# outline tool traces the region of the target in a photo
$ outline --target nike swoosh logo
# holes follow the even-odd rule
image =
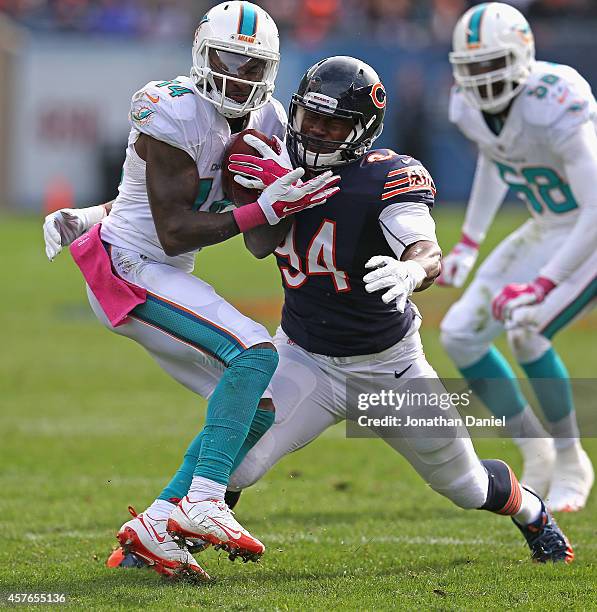
[[[230,530],[223,525],[218,521],[215,519],[211,517],[209,517],[212,522],[222,529],[229,537],[236,540],[240,539],[240,538],[242,534],[240,531],[236,531]]]
[[[154,103],[158,103],[160,99],[159,96],[155,96],[155,97],[151,95],[147,92],[145,92],[145,94],[149,100],[153,102]]]
[[[154,534],[156,539],[161,543],[164,543],[165,540],[165,536],[160,536],[155,529],[151,523],[149,523],[149,527],[150,527]],[[148,528],[147,524],[146,524],[142,515],[138,515],[138,517],[150,535],[151,535]]]
[[[396,372],[395,370],[394,376],[395,374],[395,378],[399,378],[407,371],[411,368],[413,364],[411,362],[411,364],[401,371],[402,372]]]
[[[287,213],[292,212],[297,208],[295,207],[290,206],[292,207],[285,206],[282,210],[283,213]]]

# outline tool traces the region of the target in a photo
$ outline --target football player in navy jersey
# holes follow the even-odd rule
[[[330,198],[325,208],[311,208],[244,238],[248,249],[259,258],[274,252],[286,291],[281,324],[274,339],[281,361],[271,384],[276,411],[275,422],[231,476],[230,489],[242,490],[257,481],[285,454],[303,447],[330,426],[347,417],[347,387],[380,392],[391,380],[396,390],[413,378],[440,381],[425,357],[418,330],[422,319],[408,296],[431,285],[440,272],[441,254],[431,213],[436,189],[429,173],[419,161],[386,149],[369,149],[382,130],[387,96],[377,74],[369,65],[350,57],[331,57],[309,68],[290,104],[287,140],[288,156],[276,153],[258,139],[247,134],[245,138],[263,157],[232,155],[229,167],[238,183],[249,188],[263,188],[298,165],[311,176],[332,168],[342,179],[342,191]],[[447,430],[440,438],[423,435],[384,438],[386,442],[406,457],[430,487],[463,508],[477,508],[511,516],[528,541],[535,561],[573,561],[573,551],[538,495],[520,485],[510,468],[500,460],[479,461],[469,437]],[[427,417],[442,410],[427,406]],[[385,431],[371,429],[382,437]]]

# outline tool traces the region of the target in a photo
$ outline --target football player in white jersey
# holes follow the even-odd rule
[[[596,102],[588,83],[571,67],[535,60],[534,39],[528,22],[518,10],[504,3],[492,2],[473,7],[462,16],[455,28],[450,58],[456,83],[451,95],[450,118],[479,149],[477,166],[460,241],[444,259],[439,284],[461,287],[475,262],[479,248],[509,188],[525,201],[532,216],[496,248],[481,265],[472,283],[449,311],[440,325],[443,345],[465,378],[470,380],[499,379],[500,385],[479,386],[478,391],[493,414],[507,417],[507,426],[524,457],[523,481],[545,496],[553,510],[574,511],[584,507],[594,479],[592,464],[581,446],[567,370],[552,346],[551,339],[561,329],[593,306],[597,292],[597,192],[594,179],[597,174]],[[511,367],[491,342],[505,330],[513,354],[530,381],[548,424],[548,435],[525,400]]]
[[[237,311],[204,282],[191,274],[197,250],[246,231],[246,237],[308,206],[319,204],[338,191],[332,173],[301,183],[302,169],[278,180],[253,203],[227,212],[221,185],[220,163],[231,133],[248,127],[283,138],[286,126],[286,112],[272,96],[279,60],[279,43],[276,25],[266,12],[249,2],[229,1],[212,8],[201,21],[195,35],[191,76],[149,83],[134,95],[129,116],[132,124],[118,196],[111,207],[101,206],[81,211],[61,211],[47,217],[44,230],[49,258],[72,241],[71,251],[87,282],[89,301],[97,317],[109,330],[139,342],[166,372],[188,388],[209,399],[204,429],[190,444],[179,471],[148,509],[123,525],[117,536],[124,550],[144,559],[159,572],[168,575],[183,573],[204,580],[208,576],[184,547],[184,541],[218,545],[234,556],[257,560],[265,547],[236,521],[223,499],[231,471],[273,422],[273,406],[267,388],[279,358],[267,330]],[[169,516],[176,521],[169,534],[166,529]],[[97,222],[101,223],[79,238],[80,232]]]

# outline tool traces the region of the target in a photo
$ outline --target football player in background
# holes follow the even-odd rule
[[[321,204],[337,191],[330,172],[306,183],[294,184],[303,173],[301,169],[274,182],[255,202],[234,211],[223,212],[220,163],[231,133],[248,127],[284,137],[287,114],[272,96],[279,60],[279,41],[276,25],[264,10],[248,2],[230,1],[214,7],[202,18],[194,38],[192,76],[163,81],[152,81],[133,96],[130,114],[132,124],[118,197],[111,205],[82,210],[61,211],[47,217],[44,229],[49,259],[94,223],[101,222],[71,244],[71,250],[87,281],[89,302],[95,314],[108,329],[138,342],[177,381],[209,400],[204,428],[189,446],[180,469],[148,509],[123,525],[117,536],[124,550],[144,559],[165,575],[184,573],[200,579],[209,578],[190,553],[178,546],[166,530],[166,523],[173,510],[184,518],[185,532],[176,536],[214,544],[246,559],[257,560],[265,546],[238,523],[223,500],[230,472],[273,421],[273,406],[267,388],[279,359],[266,328],[241,314],[217,294],[212,287],[192,274],[196,250],[269,223],[276,224],[285,216],[311,205]]]
[[[375,393],[384,388],[408,389],[409,380],[441,382],[425,357],[419,334],[421,317],[409,298],[412,293],[430,287],[440,270],[441,254],[431,213],[436,189],[430,175],[418,160],[386,149],[369,150],[382,129],[387,94],[373,68],[351,57],[335,57],[323,60],[308,70],[290,104],[287,143],[291,161],[273,153],[265,144],[248,134],[245,138],[263,157],[232,155],[230,169],[241,174],[234,179],[245,187],[262,189],[294,166],[306,168],[310,177],[331,168],[342,178],[342,191],[322,208],[307,209],[273,227],[247,237],[247,245],[258,258],[274,252],[284,285],[285,297],[281,324],[274,339],[281,361],[271,383],[276,409],[275,423],[249,452],[230,478],[231,489],[242,489],[256,482],[283,456],[308,444],[326,429],[347,417],[348,388]],[[535,561],[573,561],[573,552],[539,496],[519,484],[509,467],[500,460],[479,461],[469,437],[447,429],[438,437],[430,437],[424,429],[399,437],[387,437],[383,428],[370,428],[406,458],[429,486],[462,508],[477,508],[511,516],[526,538]],[[440,416],[441,408],[426,406],[426,416]],[[402,407],[403,420],[410,413]]]
[[[584,507],[594,479],[592,464],[581,446],[568,372],[550,342],[554,335],[594,305],[597,292],[597,191],[594,186],[597,167],[596,102],[589,85],[575,70],[567,66],[535,60],[534,40],[528,22],[516,8],[494,1],[470,8],[456,25],[450,57],[456,83],[451,95],[450,118],[479,149],[477,166],[460,241],[444,259],[439,284],[461,287],[474,264],[480,246],[509,188],[526,201],[532,217],[508,237],[484,261],[471,284],[446,315],[441,325],[442,343],[464,377],[470,380],[499,379],[500,385],[476,385],[478,393],[493,414],[503,417],[524,458],[522,481],[546,497],[552,510],[575,511]],[[544,430],[522,393],[510,365],[491,342],[505,330],[511,350],[529,380],[548,424],[549,434]]]

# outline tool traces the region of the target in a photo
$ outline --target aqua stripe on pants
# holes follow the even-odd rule
[[[566,325],[586,307],[591,301],[597,297],[597,278],[594,278],[589,284],[579,295],[577,298],[562,311],[549,323],[544,328],[541,333],[546,337],[550,339],[563,327]]]
[[[148,293],[146,302],[138,306],[131,312],[132,316],[170,334],[176,338],[210,354],[226,365],[247,348],[233,334],[209,321],[183,308],[165,300],[153,294]]]

